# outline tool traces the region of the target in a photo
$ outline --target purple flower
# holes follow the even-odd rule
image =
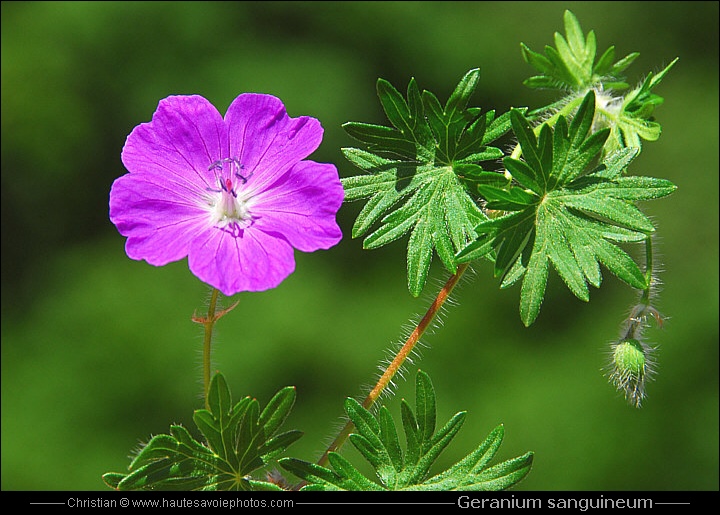
[[[202,96],[173,96],[161,100],[151,122],[138,125],[128,137],[122,152],[122,160],[129,173],[115,180],[110,191],[110,218],[122,235],[127,237],[126,252],[129,257],[159,266],[187,257],[190,270],[201,280],[229,296],[241,291],[261,291],[275,287],[295,270],[294,248],[307,252],[329,248],[338,243],[342,235],[335,218],[345,195],[335,166],[304,160],[320,145],[323,130],[318,120],[308,117],[290,118],[279,98],[262,94],[241,94],[232,103],[224,117]]]

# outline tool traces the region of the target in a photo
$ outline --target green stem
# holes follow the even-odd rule
[[[215,315],[219,291],[213,287],[208,308],[207,317],[203,320],[204,330],[203,355],[203,374],[205,407],[209,410],[208,395],[211,378],[211,347],[213,327],[217,319]]]
[[[422,336],[431,324],[463,274],[469,265],[461,264],[455,274],[450,277],[412,333],[398,352],[383,374],[361,405],[368,410],[380,396],[409,355]],[[354,426],[349,420],[344,427],[319,460],[317,464],[323,466],[327,461],[330,453],[340,448],[353,430]]]
[[[646,250],[645,254],[646,262],[645,279],[646,285],[644,291],[643,290],[642,302],[649,305],[649,301],[651,290],[652,279],[653,269],[653,251],[652,238],[648,235],[646,239]]]
[[[211,294],[206,317],[192,315],[192,321],[204,325],[203,358],[203,376],[204,390],[205,406],[209,411],[208,395],[211,379],[211,348],[213,329],[216,322],[223,316],[236,307],[239,301],[227,308],[217,311],[218,298],[220,293],[217,289],[213,288]]]
[[[645,287],[642,291],[639,302],[632,310],[628,319],[624,337],[626,338],[639,338],[641,334],[645,321],[648,316],[653,316],[659,327],[663,327],[663,316],[651,304],[653,265],[653,248],[652,239],[649,234],[646,239],[645,262]]]

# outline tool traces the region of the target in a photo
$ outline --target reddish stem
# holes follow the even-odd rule
[[[449,278],[432,303],[425,314],[387,368],[375,386],[361,405],[368,410],[376,401],[395,375],[432,322],[467,268],[469,264],[461,264],[458,268],[456,273]],[[351,433],[354,428],[353,422],[348,421],[339,434],[318,461],[318,465],[324,466],[328,460],[329,454],[340,448]]]

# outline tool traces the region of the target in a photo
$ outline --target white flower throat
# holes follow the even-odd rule
[[[249,197],[242,195],[242,189],[252,174],[245,176],[243,172],[243,166],[237,158],[227,158],[213,162],[207,170],[214,172],[218,189],[208,188],[212,193],[209,204],[213,224],[220,228],[244,229],[250,225],[252,218],[248,205]]]

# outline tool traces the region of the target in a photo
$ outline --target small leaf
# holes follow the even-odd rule
[[[496,118],[494,116],[494,111],[489,111],[486,115],[487,118],[486,123],[487,127],[482,141],[483,145],[488,145],[503,136],[511,130],[511,112],[509,111]],[[516,108],[523,114],[528,110],[525,108]],[[489,149],[493,149],[493,147],[488,147]]]
[[[293,458],[283,458],[277,461],[280,466],[307,482],[312,484],[315,488],[311,489],[322,489],[318,487],[334,487],[333,490],[337,490],[341,489],[345,482],[335,473],[331,470],[316,464]],[[306,486],[303,490],[308,488]]]
[[[616,47],[612,46],[608,48],[598,60],[595,66],[595,73],[602,75],[609,73],[612,69],[615,58],[615,48]]]
[[[262,412],[257,425],[264,427],[265,435],[268,438],[273,435],[284,422],[292,409],[295,401],[296,392],[294,387],[286,387],[278,392],[268,403]]]
[[[417,153],[416,146],[405,138],[403,133],[395,129],[387,127],[354,122],[348,122],[342,126],[350,136],[368,145],[368,148],[377,151],[385,152],[412,159],[414,159]]]
[[[416,414],[418,425],[419,436],[422,442],[430,442],[435,430],[436,414],[435,393],[429,377],[425,372],[419,371],[416,377]]]
[[[401,415],[406,442],[406,449],[405,462],[408,469],[417,464],[422,452],[422,442],[418,427],[417,421],[413,412],[408,403],[403,399],[401,402]]]
[[[522,149],[524,158],[528,168],[534,176],[532,180],[537,183],[538,179],[537,175],[539,170],[542,168],[539,155],[537,139],[532,129],[522,113],[517,110],[511,110],[511,120],[512,128]]]
[[[606,156],[602,164],[589,175],[591,177],[599,177],[607,179],[615,179],[623,175],[632,161],[638,154],[638,149],[634,148],[622,148]]]
[[[227,457],[227,449],[226,449],[219,429],[215,426],[215,422],[211,413],[206,410],[196,410],[193,416],[193,420],[207,441],[211,449],[223,458]]]
[[[674,192],[678,188],[668,180],[649,177],[622,177],[615,180],[612,191],[613,198],[627,200],[649,200],[664,197]]]
[[[251,490],[256,491],[284,491],[285,489],[280,486],[276,484],[271,482],[249,479],[248,484]]]
[[[387,451],[387,454],[396,472],[400,472],[404,467],[403,455],[398,436],[396,427],[388,409],[384,406],[378,410],[378,420],[380,424],[380,437]]]
[[[531,190],[536,194],[539,195],[543,193],[543,189],[540,185],[536,171],[525,162],[511,158],[505,158],[503,161],[505,167],[512,175],[515,180],[522,185]],[[481,191],[481,193],[487,198],[495,198],[491,195],[488,195]]]
[[[425,220],[419,219],[415,224],[408,243],[407,264],[408,262],[408,287],[411,294],[416,297],[421,293],[427,278],[427,276],[432,258],[433,236],[433,227]]]
[[[229,388],[222,374],[215,374],[211,380],[208,395],[208,403],[210,411],[215,417],[224,417],[224,415],[230,411],[232,402]]]
[[[529,452],[524,455],[513,459],[508,460],[488,469],[477,475],[474,483],[465,486],[464,489],[472,491],[493,491],[505,489],[516,484],[526,476],[532,467],[534,453]]]
[[[645,289],[647,286],[645,276],[630,256],[618,247],[609,243],[605,240],[598,240],[594,242],[593,251],[599,260],[612,272],[619,278],[631,286],[638,289]]]
[[[522,263],[522,259],[517,259],[510,269],[505,275],[500,286],[501,289],[505,289],[511,286],[518,280],[523,277],[525,271],[525,267]]]
[[[389,120],[400,132],[406,140],[414,143],[416,150],[416,158],[424,160],[432,159],[434,155],[430,131],[425,120],[410,111],[408,105],[397,90],[387,81],[379,79],[377,85],[378,96]],[[416,86],[413,79],[408,88],[412,91]]]
[[[522,43],[521,50],[524,60],[541,73],[523,82],[529,87],[581,91],[589,89],[598,84],[613,85],[616,89],[627,86],[621,74],[638,55],[632,54],[614,63],[615,55],[614,47],[608,48],[596,61],[597,49],[596,36],[592,30],[585,36],[579,22],[573,13],[566,9],[564,16],[565,37],[556,32],[554,36],[555,47],[545,46],[545,55],[533,51]]]
[[[378,447],[382,445],[379,438],[380,428],[380,424],[370,412],[364,408],[359,402],[349,397],[345,402],[345,410],[351,420],[360,434],[373,440],[372,444]]]
[[[102,479],[109,487],[117,490],[121,481],[125,478],[125,474],[117,473],[113,473],[109,473],[103,474]]]
[[[526,326],[531,325],[538,316],[544,295],[547,282],[548,270],[548,262],[549,258],[547,252],[544,234],[540,237],[536,237],[531,257],[525,271],[524,277],[521,290],[520,309],[520,313],[521,319]]]
[[[385,456],[377,451],[377,446],[370,442],[367,438],[360,434],[352,433],[349,438],[353,445],[363,456],[377,472],[379,477],[385,479],[385,475],[382,470],[388,467],[389,461],[385,459]]]
[[[275,458],[278,454],[283,452],[293,443],[303,436],[303,432],[296,430],[292,430],[280,434],[266,441],[263,445],[258,447],[258,451],[265,461],[268,461]]]
[[[348,461],[339,454],[334,452],[329,454],[329,461],[333,468],[344,481],[343,483],[344,489],[359,491],[374,491],[383,490],[383,488],[367,478]]]
[[[445,426],[424,446],[423,453],[415,468],[409,480],[410,483],[420,483],[425,479],[431,466],[437,459],[442,452],[450,443],[460,430],[464,422],[466,416],[465,412],[460,412],[451,418]]]
[[[577,209],[607,218],[614,221],[616,224],[624,226],[634,230],[650,233],[654,231],[653,223],[637,208],[632,203],[615,198],[603,190],[596,190],[588,194],[559,195],[555,198],[561,201],[565,206]]]
[[[565,237],[565,232],[560,222],[562,216],[550,214],[546,222],[548,231],[556,235],[553,239],[548,242],[548,258],[565,283],[574,295],[585,302],[589,301],[589,293],[584,272],[577,260],[572,248],[570,248],[568,241]]]

